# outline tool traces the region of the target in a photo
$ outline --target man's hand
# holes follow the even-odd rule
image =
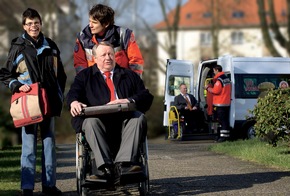
[[[131,102],[127,99],[117,99],[113,101],[111,101],[108,103],[107,104],[107,105],[116,104],[130,103]]]
[[[82,108],[86,107],[88,106],[82,103],[77,101],[73,101],[70,106],[71,107],[70,111],[72,116],[74,117],[80,115],[82,110]]]
[[[189,111],[196,110],[197,110],[197,107],[195,106],[191,108],[191,109],[186,106],[185,109],[186,110],[191,110]]]

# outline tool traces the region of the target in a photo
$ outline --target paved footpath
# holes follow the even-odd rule
[[[207,150],[209,145],[214,145],[213,141],[184,141],[180,142],[164,140],[162,137],[158,139],[149,140],[149,161],[150,181],[151,189],[149,195],[230,195],[270,195],[275,195],[282,196],[290,195],[290,175],[289,171],[282,171],[275,169],[266,167],[253,163],[214,153]],[[76,191],[75,168],[75,144],[58,144],[58,151],[57,186],[63,191],[64,195],[77,195]],[[119,188],[115,191],[93,191],[88,195],[138,195],[138,191],[134,185]],[[38,176],[35,191],[35,195],[40,195],[41,184]]]

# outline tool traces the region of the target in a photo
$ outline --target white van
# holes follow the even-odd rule
[[[232,129],[232,134],[237,137],[252,137],[254,133],[253,129],[254,121],[247,119],[249,109],[253,109],[257,101],[260,91],[258,85],[264,82],[270,82],[274,84],[275,88],[279,88],[279,84],[283,81],[290,82],[290,58],[274,57],[235,57],[228,55],[215,59],[203,61],[199,64],[196,76],[196,80],[195,89],[193,86],[194,69],[193,64],[187,61],[175,60],[168,60],[165,87],[165,97],[164,126],[170,126],[166,121],[169,112],[168,107],[174,98],[180,92],[172,91],[178,89],[180,81],[184,81],[190,86],[189,88],[196,98],[199,103],[200,109],[204,111],[206,123],[207,123],[209,128],[205,132],[209,134],[212,133],[210,121],[207,121],[206,100],[206,95],[204,88],[205,83],[208,78],[213,78],[213,66],[217,64],[221,65],[225,73],[230,79],[232,84],[230,118],[230,125]],[[186,64],[185,69],[183,69],[183,64]]]

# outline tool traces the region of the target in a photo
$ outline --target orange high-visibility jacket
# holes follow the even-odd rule
[[[132,30],[114,25],[108,28],[103,38],[98,38],[97,35],[92,35],[89,26],[87,26],[78,34],[74,50],[74,67],[77,73],[89,66],[93,66],[94,62],[92,53],[92,49],[94,45],[102,41],[106,41],[110,43],[114,46],[116,61],[116,63],[123,67],[131,69],[139,75],[142,75],[143,71],[143,67],[144,61],[141,53],[139,48],[137,44]]]
[[[216,80],[216,82],[214,84],[213,88],[208,87],[207,91],[213,94],[213,105],[216,106],[230,106],[231,98],[231,82],[229,78],[224,75],[224,72],[219,72],[219,73],[215,75],[214,80]]]

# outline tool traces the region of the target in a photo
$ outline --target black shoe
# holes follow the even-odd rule
[[[98,170],[98,173],[96,175],[92,175],[87,178],[88,181],[103,182],[108,182],[112,181],[113,177],[113,170],[109,167],[105,166],[107,167],[104,167]]]
[[[215,143],[216,142],[221,138],[217,136],[216,136],[214,139]]]
[[[220,138],[216,141],[219,143],[225,142],[227,140],[224,138]]]
[[[58,196],[62,195],[62,192],[55,186],[51,187],[43,186],[42,189],[42,193],[48,195]]]
[[[22,194],[24,196],[33,196],[33,190],[31,189],[23,189]]]
[[[122,167],[122,174],[130,174],[142,172],[142,170],[141,166],[137,165],[131,165],[128,167]]]
[[[103,182],[105,183],[109,180],[105,177],[107,176],[99,175],[91,175],[86,178],[87,181],[98,182]]]
[[[140,182],[146,180],[146,177],[141,166],[137,164],[127,163],[118,163],[117,162],[116,167],[117,172],[115,173],[119,175],[116,175],[115,184],[120,184],[122,185],[127,184]]]

